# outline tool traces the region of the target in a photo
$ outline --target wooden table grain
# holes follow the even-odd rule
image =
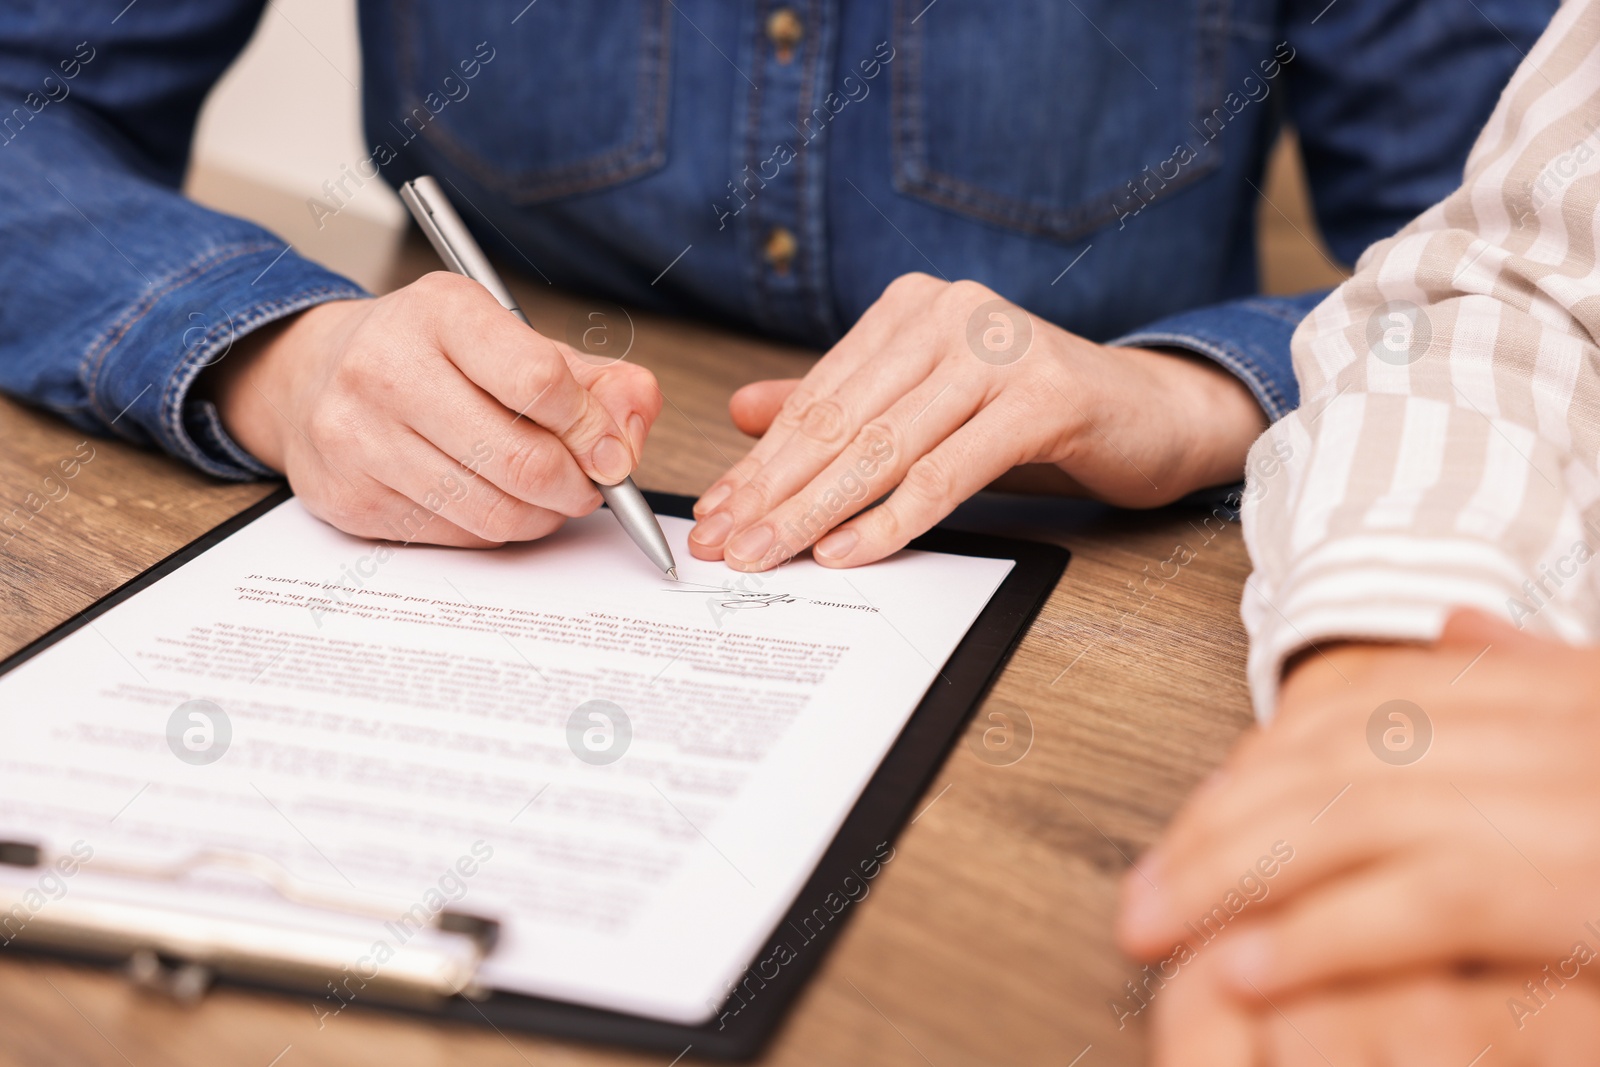
[[[1067,574],[924,798],[922,808],[761,1062],[771,1065],[1111,1065],[1143,1062],[1144,1020],[1120,1026],[1111,1007],[1136,969],[1115,949],[1110,932],[1118,880],[1250,720],[1243,671],[1246,642],[1236,611],[1248,564],[1238,527],[1180,507],[1136,514],[1057,500],[995,496],[964,506],[954,523],[1056,541],[1075,553]],[[133,990],[113,973],[0,953],[0,1067],[61,1064],[280,1067],[651,1064],[666,1067],[670,1058],[483,1028],[436,1023],[355,1007],[320,1025],[307,999],[221,989],[192,1007]],[[12,652],[177,548],[262,497],[272,486],[219,484],[152,452],[81,434],[47,414],[0,399],[0,524],[0,655]],[[746,381],[803,374],[815,355],[686,321],[633,313],[631,358],[655,371],[668,398],[637,480],[645,487],[696,494],[750,446],[727,417],[727,396]],[[590,304],[536,285],[519,287],[532,322],[559,336]],[[394,272],[395,284],[430,268],[427,250],[412,243]],[[1010,760],[985,747],[983,732],[1010,722],[1017,733]],[[48,480],[59,461],[94,451],[70,480]]]

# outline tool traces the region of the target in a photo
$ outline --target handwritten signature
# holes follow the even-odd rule
[[[762,608],[784,603],[797,603],[804,599],[783,592],[763,592],[742,590],[730,587],[702,585],[680,582],[677,586],[664,591],[704,595],[708,592],[714,595],[708,599],[725,609],[732,610]]]

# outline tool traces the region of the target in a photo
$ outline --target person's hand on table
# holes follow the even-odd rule
[[[1587,1067],[1594,1062],[1593,1037],[1600,1029],[1600,984],[1583,980],[1568,983],[1533,1016],[1513,1016],[1506,1004],[1518,1000],[1533,1004],[1524,985],[1537,968],[1438,967],[1309,989],[1296,994],[1240,999],[1218,970],[1219,954],[1203,950],[1151,999],[1150,1062],[1154,1067],[1416,1067],[1488,1067]]]
[[[1373,1047],[1386,1047],[1376,989],[1418,998],[1448,1031],[1477,1035],[1487,1024],[1468,1015],[1466,1005],[1491,1004],[1525,1053],[1559,1031],[1552,1017],[1595,1019],[1600,996],[1600,667],[1593,650],[1536,638],[1478,612],[1457,612],[1435,646],[1343,645],[1304,655],[1286,677],[1275,722],[1248,735],[1177,817],[1160,842],[1126,877],[1117,936],[1127,952],[1149,962],[1170,960],[1180,942],[1194,956],[1152,1004],[1163,1062],[1226,1063],[1241,1042],[1298,1011],[1368,1019]],[[1265,869],[1257,863],[1276,846],[1293,858]]]
[[[804,379],[758,382],[736,393],[730,406],[737,425],[762,440],[699,498],[689,545],[697,559],[723,559],[738,570],[767,570],[815,543],[814,557],[824,565],[846,567],[876,561],[900,549],[977,491],[1021,464],[1054,464],[1064,490],[1126,506],[1155,506],[1240,477],[1248,447],[1266,426],[1263,413],[1243,383],[1201,357],[1094,344],[1022,311],[978,283],[910,274],[898,279]],[[888,492],[882,505],[858,514]]]
[[[650,372],[632,364],[591,365],[567,346],[526,327],[474,281],[436,272],[383,298],[325,303],[249,336],[200,378],[233,438],[260,461],[284,474],[309,511],[345,531],[363,537],[479,547],[543,537],[602,501],[591,479],[613,485],[632,473],[663,399]]]

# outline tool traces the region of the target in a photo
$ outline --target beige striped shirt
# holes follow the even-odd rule
[[[1354,275],[1303,321],[1292,342],[1303,407],[1274,425],[1252,449],[1244,508],[1245,533],[1255,568],[1243,594],[1242,613],[1251,637],[1250,680],[1258,716],[1271,716],[1284,661],[1299,650],[1338,639],[1432,640],[1454,606],[1475,606],[1535,631],[1577,641],[1600,639],[1600,329],[1600,0],[1568,0],[1509,85],[1469,157],[1461,189],[1361,257]]]

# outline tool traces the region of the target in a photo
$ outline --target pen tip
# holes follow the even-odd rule
[[[679,579],[675,566],[666,570],[666,576],[673,581],[678,581]]]

